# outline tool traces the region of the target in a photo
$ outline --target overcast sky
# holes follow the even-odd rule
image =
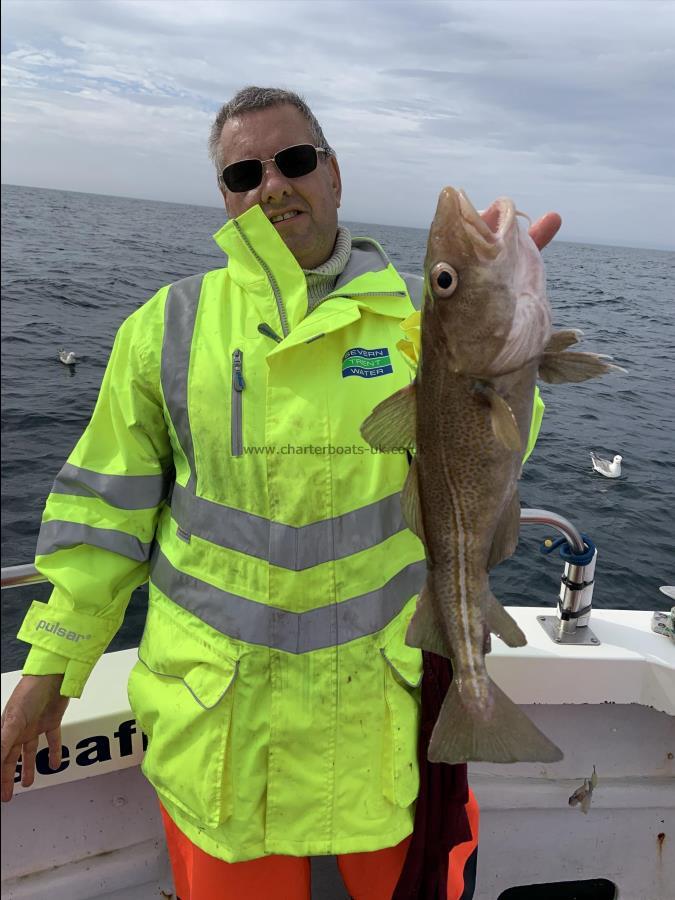
[[[344,220],[427,227],[442,185],[462,186],[479,208],[505,193],[533,217],[556,208],[564,218],[563,239],[675,248],[675,1],[558,2],[363,2],[359,0],[284,2],[210,0],[2,0],[2,182],[217,206],[221,204],[205,145],[217,107],[247,84],[288,87],[305,95],[338,155],[344,179]]]

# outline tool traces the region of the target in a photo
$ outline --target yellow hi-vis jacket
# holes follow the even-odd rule
[[[150,578],[148,618],[128,687],[131,706],[149,742],[142,767],[172,819],[195,844],[215,856],[234,862],[270,854],[314,855],[369,851],[396,844],[411,832],[418,785],[417,747],[421,650],[406,646],[404,636],[425,571],[423,547],[402,521],[399,496],[409,466],[406,453],[375,453],[360,437],[359,426],[377,403],[411,381],[411,370],[395,347],[401,336],[399,324],[414,311],[406,285],[374,241],[355,239],[350,259],[332,294],[308,316],[304,273],[258,206],[226,224],[215,238],[229,256],[228,266],[166,286],[121,325],[92,420],[57,478],[45,509],[35,564],[55,586],[49,604],[34,602],[18,636],[32,645],[24,673],[65,672],[62,693],[78,697],[91,670],[120,625],[132,589]]]
[[[404,644],[404,634],[425,572],[423,547],[402,521],[399,496],[409,466],[406,453],[373,453],[358,428],[376,404],[410,381],[413,375],[395,346],[402,335],[399,323],[414,311],[405,284],[375,242],[359,239],[332,294],[308,316],[305,274],[258,206],[224,226],[215,238],[229,256],[228,266],[165,287],[126,321],[118,333],[92,420],[57,478],[43,517],[35,565],[56,586],[48,605],[34,602],[18,635],[33,645],[24,672],[65,671],[63,692],[78,696],[90,671],[120,625],[132,589],[150,577],[150,600],[146,626],[129,684],[131,706],[149,742],[142,768],[181,831],[208,853],[232,862],[272,854],[314,855],[366,851],[396,844],[411,832],[418,784],[417,745],[421,652]]]

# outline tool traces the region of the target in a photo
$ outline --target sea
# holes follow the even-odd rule
[[[224,223],[224,209],[5,185],[2,189],[2,567],[32,562],[43,506],[55,476],[90,418],[116,331],[125,318],[164,285],[188,275],[224,266],[226,259],[211,237]],[[598,553],[593,605],[623,609],[669,609],[671,603],[658,586],[675,584],[675,318],[674,314],[675,252],[573,243],[557,240],[544,253],[554,325],[584,331],[583,348],[611,355],[628,373],[572,385],[540,385],[546,410],[536,450],[524,468],[520,489],[521,506],[547,509],[567,517],[597,545]],[[505,605],[547,606],[554,610],[564,564],[557,555],[542,555],[542,540],[558,535],[545,526],[523,526],[516,554],[495,569],[490,580],[495,594]],[[353,234],[377,238],[400,271],[421,272],[426,240],[424,229],[345,222]],[[2,672],[20,668],[28,648],[14,637],[31,600],[49,597],[48,584],[2,591]],[[148,596],[143,587],[133,594],[124,623],[109,649],[126,649],[139,642]],[[590,450],[611,458],[616,452],[624,458],[619,479],[606,479],[592,470]],[[79,361],[71,369],[58,360],[60,348],[75,352]]]

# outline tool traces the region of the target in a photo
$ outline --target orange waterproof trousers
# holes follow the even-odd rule
[[[280,855],[272,855],[243,862],[229,863],[209,855],[194,845],[177,827],[161,807],[178,900],[311,900],[311,871],[309,858]],[[402,870],[410,837],[395,846],[376,851],[337,855],[338,867],[347,891],[354,900],[390,900]],[[471,790],[466,808],[473,839],[455,847],[450,853],[447,900],[471,900],[475,878],[475,860],[479,829],[479,808]]]

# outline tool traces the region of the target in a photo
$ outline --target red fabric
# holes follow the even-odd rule
[[[229,863],[209,855],[196,846],[184,835],[161,807],[176,892],[180,900],[259,900],[310,900],[310,858],[272,855],[248,861]]]
[[[421,720],[418,747],[420,782],[412,838],[401,876],[391,900],[453,900],[462,893],[450,893],[448,886],[452,879],[448,874],[449,856],[457,845],[469,844],[472,850],[477,845],[478,809],[475,799],[469,794],[466,764],[451,765],[440,763],[429,763],[427,754],[432,732],[453,675],[450,661],[438,655],[424,651],[421,693]],[[475,828],[473,834],[466,808],[470,802],[474,807]]]
[[[391,900],[392,894],[398,880],[406,855],[410,838],[406,838],[396,846],[375,851],[338,855],[337,860],[339,870],[346,888],[353,900]]]
[[[209,855],[193,844],[179,829],[160,805],[172,867],[177,896],[182,900],[311,900],[311,871],[309,858],[273,855],[239,863],[229,863]],[[372,852],[339,855],[337,861],[342,878],[353,900],[390,900],[400,876],[411,841],[410,836],[396,846]],[[471,840],[454,848],[451,859],[447,890],[447,900],[460,900],[464,888],[463,867],[477,843],[478,808],[472,793],[467,807],[468,819],[475,830]]]
[[[471,838],[467,841],[454,845],[449,856],[447,887],[447,900],[462,900],[465,889],[464,873],[466,864],[478,845],[479,837],[479,807],[473,792],[469,789],[469,800],[465,808],[471,831]],[[469,896],[474,896],[472,891]]]

